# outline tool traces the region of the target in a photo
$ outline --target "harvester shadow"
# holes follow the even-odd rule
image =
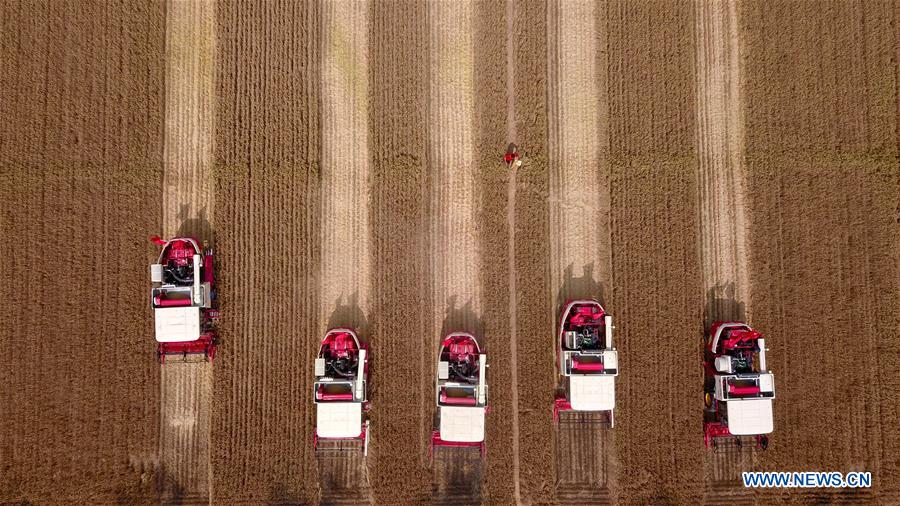
[[[197,216],[189,216],[190,205],[182,205],[178,214],[178,218],[181,222],[177,232],[177,237],[193,237],[197,239],[202,243],[206,243],[211,247],[214,243],[215,235],[212,226],[207,217],[207,210],[204,208],[200,209]]]
[[[569,264],[565,269],[563,282],[559,289],[556,302],[557,306],[557,314],[554,318],[558,317],[561,310],[567,301],[575,299],[592,299],[597,300],[605,309],[605,294],[606,290],[604,285],[594,279],[593,274],[594,265],[592,263],[582,266],[583,275],[580,277],[575,277],[574,272],[574,264]]]
[[[746,316],[745,311],[746,303],[736,299],[736,289],[734,283],[721,283],[714,286],[707,292],[707,302],[704,311],[704,333],[708,330],[711,325],[717,321],[745,321]]]
[[[449,300],[449,304],[445,312],[445,317],[442,324],[440,339],[452,332],[468,332],[474,335],[479,342],[483,343],[484,327],[483,320],[473,311],[471,300],[463,305],[457,308],[457,296],[451,296]]]
[[[482,500],[482,490],[484,470],[484,462],[479,449],[473,448],[438,447],[433,450],[432,463],[432,493],[431,500],[436,504],[480,504]]]
[[[301,500],[301,494],[290,491],[284,483],[276,482],[270,489],[269,498],[266,504],[271,505],[287,506],[290,505],[302,505],[309,504],[309,502]]]
[[[368,336],[368,322],[366,317],[359,304],[359,297],[358,292],[349,296],[346,301],[343,294],[334,302],[334,308],[328,320],[328,328],[344,327],[354,329],[361,339],[367,340]]]
[[[173,477],[161,469],[157,471],[156,484],[157,482],[156,490],[160,500],[167,504],[179,505],[190,502],[186,494],[185,488]]]

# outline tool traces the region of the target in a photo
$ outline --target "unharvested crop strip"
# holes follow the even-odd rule
[[[152,314],[146,301],[147,263],[151,249],[145,238],[159,232],[165,6],[158,3],[112,5],[105,2],[58,1],[0,3],[0,114],[0,231],[5,239],[0,247],[6,281],[0,289],[0,379],[4,386],[0,395],[0,503],[149,503],[155,499],[154,475],[158,447],[159,371],[152,357]]]
[[[520,462],[520,495],[524,503],[552,503],[553,463],[552,433],[551,406],[556,375],[552,361],[552,316],[548,314],[547,297],[551,290],[547,265],[550,237],[548,221],[547,84],[547,5],[543,2],[517,1],[514,15],[515,45],[516,141],[523,151],[525,163],[516,173],[516,249],[517,365],[521,388],[518,395]]]
[[[164,151],[163,194],[163,234],[166,239],[180,235],[194,236],[204,241],[212,241],[212,228],[208,220],[213,211],[212,179],[213,83],[215,32],[214,2],[206,0],[186,1],[168,0],[167,5],[166,59],[167,64]],[[212,373],[210,363],[192,364],[165,364],[161,369],[160,458],[162,469],[161,486],[166,494],[211,498],[210,440]]]
[[[223,344],[216,362],[214,442],[213,454],[216,503],[314,503],[318,493],[318,470],[313,452],[314,414],[311,390],[314,358],[319,338],[320,206],[319,184],[320,136],[319,124],[321,19],[319,2],[280,1],[260,2],[237,0],[217,4],[217,33],[216,138],[217,244],[220,260],[219,298],[224,310],[220,327]]]
[[[511,421],[512,431],[513,497],[517,503],[521,503],[520,464],[519,395],[518,365],[517,306],[516,233],[516,178],[518,166],[514,164],[509,167],[507,200],[508,264],[509,344],[511,379],[510,383],[512,411]],[[516,53],[515,26],[516,0],[506,0],[506,21],[507,89],[507,142],[516,143],[516,103],[515,82]]]
[[[888,217],[897,211],[899,192],[897,186],[896,26],[891,23],[895,6],[889,3],[874,3],[768,1],[743,3],[741,10],[746,111],[746,161],[749,235],[748,242],[753,274],[751,286],[754,320],[770,336],[771,366],[776,375],[775,433],[768,451],[758,458],[766,470],[809,468],[846,470],[850,462],[881,477],[899,475],[895,455],[900,433],[877,421],[897,416],[897,395],[884,395],[897,390],[900,379],[895,372],[899,355],[897,340],[883,338],[896,332],[896,262],[890,253],[897,250],[896,222]],[[865,494],[845,495],[844,490],[790,491],[798,500],[825,502],[866,501]],[[897,502],[895,480],[875,480],[871,492],[882,502]],[[788,499],[788,492],[760,489],[761,503]],[[850,368],[843,364],[868,361],[868,367]],[[808,405],[814,391],[814,408]]]
[[[428,492],[429,475],[425,469],[433,410],[433,353],[430,266],[428,200],[430,195],[427,162],[428,31],[425,25],[426,7],[424,2],[371,2],[369,52],[371,187],[372,316],[373,374],[372,404],[373,408],[372,443],[369,464],[374,497],[377,503],[403,503],[423,500]]]
[[[686,385],[702,386],[702,371],[697,367],[701,322],[701,285],[697,251],[699,226],[697,222],[694,79],[694,25],[689,2],[635,2],[616,0],[607,3],[610,155],[612,259],[617,282],[612,289],[619,347],[628,351],[620,355],[621,374],[617,380],[616,455],[620,479],[617,483],[619,502],[697,502],[703,493],[702,407],[700,392],[691,395]]]

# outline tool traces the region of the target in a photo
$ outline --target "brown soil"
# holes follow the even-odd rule
[[[890,423],[900,413],[897,335],[900,287],[898,131],[897,9],[882,3],[766,1],[723,11],[694,3],[612,1],[562,24],[560,11],[576,4],[494,0],[473,3],[371,2],[350,17],[361,21],[344,37],[334,4],[240,1],[216,3],[214,87],[192,79],[210,70],[200,26],[167,32],[199,42],[199,53],[166,53],[165,3],[31,2],[0,4],[0,235],[0,269],[11,278],[0,290],[0,446],[0,502],[131,503],[203,499],[207,488],[214,503],[542,503],[835,502],[897,502],[900,435]],[[702,448],[699,346],[705,319],[744,314],[768,336],[770,366],[777,375],[776,430],[768,453],[724,456]],[[215,364],[160,368],[154,361],[146,270],[155,249],[145,238],[167,227],[203,234],[216,224],[222,343]],[[553,429],[550,413],[556,376],[552,360],[559,297],[577,293],[601,297],[616,319],[621,365],[614,430]],[[372,438],[369,457],[316,458],[313,452],[312,360],[324,327],[341,322],[364,327],[372,345]],[[427,453],[434,412],[434,356],[440,333],[452,326],[467,326],[483,338],[491,363],[486,461],[466,449]],[[873,471],[876,486],[870,491],[745,492],[736,476],[747,469]],[[512,178],[500,157],[509,139],[518,142],[526,162]],[[195,154],[213,148],[212,164]],[[212,427],[204,449],[203,419]],[[598,228],[576,221],[591,216]]]

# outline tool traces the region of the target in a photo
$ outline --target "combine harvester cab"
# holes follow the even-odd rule
[[[462,447],[471,447],[478,448],[484,457],[485,451],[485,416],[488,411],[488,388],[486,380],[487,357],[472,334],[460,332],[450,334],[443,339],[439,352],[436,388],[437,417],[431,440],[432,455],[435,446]]]
[[[764,337],[743,322],[718,322],[713,324],[706,339],[704,364],[705,386],[704,440],[707,447],[716,449],[732,447],[741,448],[746,439],[752,439],[756,448],[765,450],[768,446],[768,436],[773,430],[774,375],[767,370]]]
[[[610,428],[614,427],[615,389],[615,378],[618,374],[618,356],[612,342],[612,318],[596,300],[575,300],[567,303],[561,315],[557,339],[558,372],[561,378],[561,388],[554,402],[553,419],[557,424],[561,412],[569,411],[602,413],[606,416],[600,423]]]
[[[163,247],[157,263],[151,265],[151,301],[154,312],[155,326],[155,338],[158,343],[157,358],[160,363],[164,363],[168,357],[179,356],[185,361],[194,356],[202,355],[204,359],[213,360],[216,352],[217,337],[213,325],[219,314],[214,307],[215,300],[212,249],[201,250],[196,239],[183,237],[166,241],[154,236],[151,241]]]
[[[322,341],[318,355],[315,361],[315,379],[313,396],[316,407],[316,426],[314,438],[314,448],[316,452],[339,451],[362,451],[363,455],[367,455],[369,435],[369,421],[367,415],[369,404],[367,396],[369,351],[367,343],[360,340],[354,330],[346,328],[335,328],[327,331]]]

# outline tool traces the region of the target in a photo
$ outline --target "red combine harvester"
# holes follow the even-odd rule
[[[488,411],[486,373],[487,364],[486,356],[473,335],[462,332],[448,334],[442,341],[439,354],[436,388],[436,396],[437,408],[435,428],[432,433],[431,444],[432,453],[435,446],[466,447],[478,448],[483,456],[485,452],[485,416]]]
[[[612,343],[612,318],[596,300],[575,300],[567,303],[561,315],[557,339],[558,374],[561,378],[561,390],[557,394],[554,404],[553,419],[555,423],[559,421],[560,413],[565,411],[598,412],[606,416],[600,423],[614,427],[615,378],[618,374],[617,352]]]
[[[707,448],[743,447],[744,439],[751,438],[757,448],[765,450],[768,446],[768,434],[773,431],[773,401],[775,394],[773,374],[766,369],[765,342],[764,337],[743,322],[716,322],[710,328],[704,347],[705,400],[704,425],[704,438]]]
[[[203,355],[204,359],[213,360],[216,352],[217,338],[213,325],[218,316],[218,311],[214,308],[215,300],[213,265],[213,254],[211,249],[201,250],[197,240],[192,238],[175,238],[168,241],[153,236],[152,241],[162,247],[158,262],[151,265],[151,300],[155,318],[155,336],[158,343],[157,358],[160,363],[164,363],[167,357],[180,355],[185,362],[189,356]]]
[[[315,363],[314,401],[316,408],[316,426],[314,438],[314,448],[316,452],[329,451],[362,451],[363,455],[367,455],[369,435],[369,421],[367,415],[369,404],[367,397],[369,349],[367,343],[360,340],[354,330],[347,328],[334,328],[327,331],[323,339]]]

